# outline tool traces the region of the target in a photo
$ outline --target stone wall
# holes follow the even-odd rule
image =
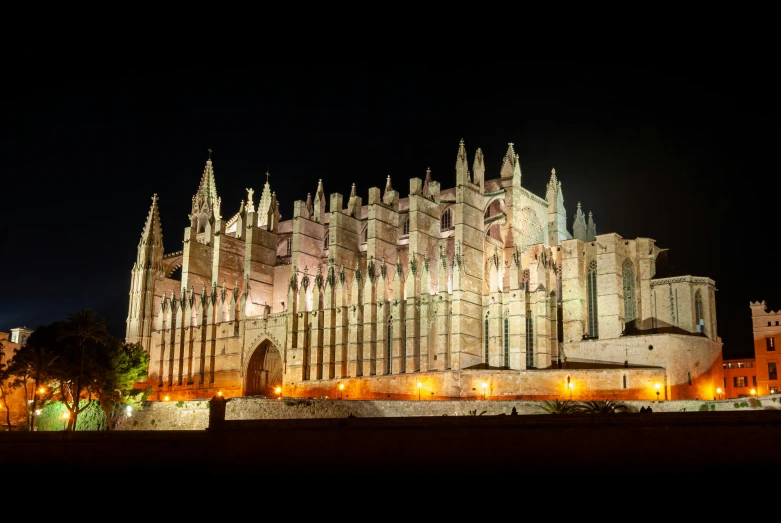
[[[285,398],[279,399],[266,399],[237,397],[228,399],[226,406],[226,420],[345,418],[351,415],[361,418],[380,417],[469,416],[471,411],[487,416],[510,415],[514,406],[519,415],[533,415],[546,414],[539,408],[541,401],[501,400],[481,400],[405,401],[399,400],[381,401]],[[124,416],[118,421],[117,430],[205,430],[209,425],[209,400],[178,402],[148,402],[139,410],[132,412],[130,417]],[[781,409],[781,394],[772,396],[760,397],[761,407],[753,409],[748,407],[735,408],[735,404],[744,400],[701,401],[691,400],[669,401],[623,401],[633,411],[637,411],[642,407],[651,407],[654,412],[695,412],[705,405],[716,411],[740,411],[770,409]]]

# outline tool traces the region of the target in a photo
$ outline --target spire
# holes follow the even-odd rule
[[[307,193],[307,198],[305,202],[305,204],[306,210],[309,216],[310,219],[313,213],[313,204],[312,197],[311,193]]]
[[[391,177],[392,176],[388,175],[384,192],[383,197],[392,190],[391,181]]]
[[[208,204],[210,210],[215,204],[218,196],[217,194],[213,166],[211,156],[212,150],[208,149],[209,153],[198,189],[195,196],[195,200],[199,202],[199,204]]]
[[[508,149],[504,157],[500,174],[501,178],[508,178],[513,177],[518,163],[518,156],[514,150],[514,143],[510,142],[508,145]]]
[[[484,157],[481,148],[478,148],[476,151],[473,166],[474,183],[483,186],[484,182],[485,169],[484,162]]]
[[[593,219],[593,215],[591,211],[589,211],[588,216],[587,227],[586,231],[587,239],[586,241],[594,241],[596,234],[596,227],[595,223]]]
[[[155,192],[152,197],[152,204],[149,210],[141,236],[139,244],[139,249],[143,246],[159,247],[162,253],[163,246],[162,239],[162,229],[157,202],[159,198]]]
[[[581,203],[578,202],[574,220],[573,225],[573,234],[574,238],[585,242],[588,241],[587,227],[584,214],[581,207]]]
[[[428,168],[427,168],[422,190],[422,195],[427,198],[430,197],[430,190],[429,185],[432,180],[431,179],[431,171],[430,167]]]
[[[456,182],[458,186],[472,181],[469,178],[468,163],[466,150],[463,138],[460,141],[457,155],[456,168]]]
[[[267,169],[266,174],[266,181],[258,205],[258,226],[266,226],[268,222],[268,213],[271,203],[271,189],[269,181],[270,172]]]
[[[313,220],[319,223],[323,223],[326,209],[325,202],[325,196],[323,186],[322,179],[319,179],[317,188],[314,200],[313,215]]]

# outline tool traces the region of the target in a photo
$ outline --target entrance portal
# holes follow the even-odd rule
[[[274,395],[274,389],[282,384],[283,373],[281,357],[279,351],[269,340],[265,340],[254,352],[249,362],[246,379],[245,396],[254,396],[261,395],[271,397]]]

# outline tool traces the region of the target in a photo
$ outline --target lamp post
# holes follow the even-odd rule
[[[339,389],[339,399],[342,399],[342,392],[344,388],[344,384],[340,383],[338,387]]]
[[[281,387],[276,387],[275,389],[275,393],[276,393],[278,397],[277,398],[278,400],[281,399]]]
[[[752,388],[750,392],[750,393],[753,398],[756,394],[756,389],[754,389]]]
[[[716,390],[718,395],[718,399],[721,400],[721,394],[722,390],[721,388],[717,388]]]
[[[419,398],[418,396],[419,402],[421,398],[421,390],[422,384],[421,382],[417,382],[418,394]]]
[[[67,430],[67,426],[69,418],[69,412],[64,412],[62,416],[62,417],[64,421],[64,430]]]
[[[574,383],[570,382],[568,385],[570,401],[572,400],[572,392],[574,388]]]
[[[655,386],[657,399],[656,402],[659,403],[660,391],[661,390],[659,390],[661,386],[660,383],[656,383]]]
[[[487,383],[483,382],[482,384],[481,382],[481,387],[483,391],[483,398],[485,401],[486,397],[486,393]]]

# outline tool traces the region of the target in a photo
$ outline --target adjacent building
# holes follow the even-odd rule
[[[752,313],[752,320],[757,382],[757,395],[764,395],[781,393],[781,380],[779,380],[779,358],[778,345],[781,340],[781,312],[769,310],[764,300],[760,302],[749,302]]]

